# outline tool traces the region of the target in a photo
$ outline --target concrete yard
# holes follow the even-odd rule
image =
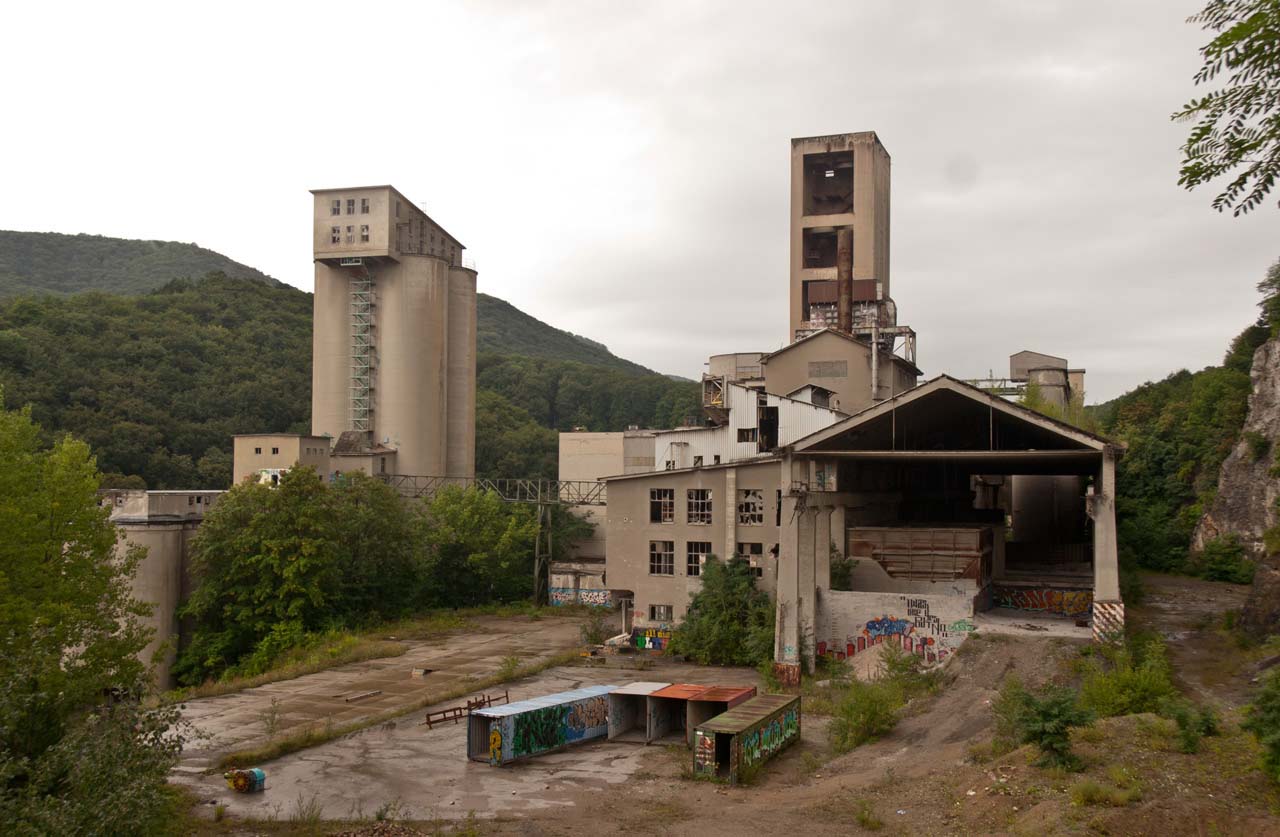
[[[427,640],[405,641],[409,648],[403,655],[351,664],[226,695],[188,701],[183,715],[205,739],[188,745],[178,772],[187,773],[202,771],[220,755],[265,741],[267,718],[272,712],[272,699],[276,700],[276,735],[287,735],[313,725],[344,724],[422,702],[434,695],[443,695],[497,672],[507,656],[516,656],[524,666],[574,648],[580,643],[580,619],[568,617],[474,617],[465,630]],[[412,677],[414,668],[429,670],[424,677]],[[381,692],[367,697],[357,697],[368,692]]]
[[[384,806],[393,806],[401,817],[453,819],[473,813],[482,817],[527,813],[574,805],[576,796],[587,790],[617,786],[635,777],[647,755],[663,747],[597,741],[499,768],[466,759],[466,722],[428,728],[419,722],[428,711],[465,702],[465,697],[408,714],[391,722],[259,765],[267,773],[267,791],[243,796],[229,791],[220,775],[197,772],[195,759],[174,779],[194,789],[199,799],[224,802],[233,816],[254,818],[287,817],[300,801],[320,803],[325,819],[351,819],[372,815]],[[646,670],[594,665],[564,665],[506,685],[512,701],[598,684],[623,684],[637,680],[759,686],[758,674],[752,669],[707,667],[667,662],[659,658]],[[306,695],[329,694],[337,684],[367,688],[370,681],[332,678],[344,670],[336,670],[303,691],[296,682],[275,684],[278,696],[282,687],[302,701]],[[192,708],[203,717],[205,727],[224,729],[238,717],[261,730],[248,705],[216,714],[197,704]],[[525,626],[524,642],[532,639],[552,619]],[[408,670],[402,661],[395,668]]]

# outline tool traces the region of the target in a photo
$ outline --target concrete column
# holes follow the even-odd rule
[[[800,521],[803,516],[797,513],[802,497],[791,493],[791,459],[788,455],[782,463],[782,526],[780,530],[776,599],[775,668],[783,682],[799,683],[800,647],[800,636],[798,616],[799,582],[799,555],[802,541]]]
[[[1118,555],[1115,513],[1115,453],[1109,448],[1104,452],[1099,481],[1094,500],[1094,602],[1116,602],[1120,601],[1118,573]]]
[[[726,562],[732,558],[736,551],[736,531],[737,525],[736,496],[737,492],[736,475],[736,468],[729,468],[724,471],[725,496],[722,502],[724,527],[721,558]]]
[[[829,516],[820,509],[814,508],[806,511],[800,518],[799,551],[798,559],[799,569],[799,603],[800,649],[806,671],[812,674],[815,668],[815,628],[817,616],[816,598],[818,589],[817,572],[821,555],[826,551],[825,538],[829,537],[829,529],[824,532],[823,527],[824,522],[829,527]]]

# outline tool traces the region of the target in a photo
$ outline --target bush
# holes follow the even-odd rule
[[[587,621],[582,624],[580,631],[583,643],[589,645],[602,645],[609,637],[609,619],[610,611],[602,607],[592,607],[587,613]]]
[[[681,654],[699,664],[755,666],[772,661],[774,641],[774,607],[769,597],[755,587],[755,577],[748,562],[738,556],[724,563],[714,556],[709,556],[703,565],[701,590],[692,599],[684,620],[673,632],[668,648],[668,653]]]
[[[1237,537],[1233,535],[1223,538],[1217,538],[1205,544],[1203,550],[1190,556],[1186,569],[1193,574],[1209,580],[1243,584],[1251,584],[1256,570],[1256,564],[1245,556],[1244,550]]]
[[[898,646],[888,644],[881,646],[879,679],[894,684],[907,700],[918,696],[936,693],[941,685],[940,669],[925,670],[922,658],[907,652]]]
[[[1091,724],[1094,715],[1078,705],[1077,695],[1073,690],[1063,687],[1049,687],[1038,696],[1025,690],[1018,681],[1010,678],[1002,688],[1000,697],[993,706],[997,722],[997,736],[1013,734],[1018,743],[1035,744],[1043,754],[1038,764],[1048,767],[1076,768],[1080,762],[1070,751],[1070,728]]]
[[[1104,785],[1093,780],[1084,780],[1075,784],[1070,790],[1070,794],[1073,804],[1078,806],[1093,805],[1104,805],[1116,807],[1123,807],[1133,802],[1140,800],[1142,796],[1141,789],[1135,785],[1126,789]]]
[[[1089,667],[1093,670],[1085,676],[1080,692],[1080,701],[1083,708],[1103,717],[1149,712],[1158,712],[1165,702],[1177,695],[1163,642],[1158,637],[1132,641],[1124,647],[1106,649],[1103,655],[1110,665],[1104,666],[1094,660]]]
[[[1254,735],[1263,749],[1263,769],[1273,780],[1280,781],[1280,672],[1273,670],[1266,678],[1252,704],[1248,707],[1246,720],[1240,726]]]
[[[897,712],[903,702],[903,694],[901,688],[890,682],[880,681],[868,683],[855,680],[843,697],[837,702],[829,728],[829,734],[833,748],[837,753],[844,753],[878,738],[892,730],[897,721]]]
[[[998,756],[1011,751],[1022,743],[1021,717],[1029,696],[1018,677],[1010,675],[1003,682],[997,698],[992,704],[992,710],[995,720],[991,754]]]
[[[1266,456],[1270,449],[1271,443],[1264,435],[1256,431],[1246,431],[1242,434],[1250,456],[1253,462],[1259,462]]]

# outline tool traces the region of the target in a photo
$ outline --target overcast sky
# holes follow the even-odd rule
[[[1201,1],[1089,2],[585,2],[558,3],[419,3],[17,4],[6,8],[0,228],[196,242],[310,291],[310,188],[393,183],[466,244],[478,264],[480,288],[554,325],[606,343],[615,353],[664,372],[696,378],[713,352],[777,349],[787,334],[789,137],[874,129],[892,156],[892,287],[901,322],[916,328],[922,369],[969,377],[1007,370],[1007,355],[1024,347],[1061,356],[1088,370],[1089,401],[1104,400],[1147,380],[1219,362],[1228,342],[1256,315],[1254,286],[1280,254],[1278,195],[1243,220],[1211,210],[1212,191],[1186,193],[1175,184],[1184,127],[1167,118],[1190,95],[1204,33],[1185,21]]]

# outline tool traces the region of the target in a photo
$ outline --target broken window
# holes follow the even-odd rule
[[[763,525],[764,519],[764,508],[762,490],[756,489],[743,489],[739,491],[738,512],[738,525]]]
[[[188,498],[188,505],[193,507],[195,498],[194,497],[189,495]]]
[[[655,622],[670,622],[673,618],[673,606],[668,604],[651,604],[649,607],[649,620]]]
[[[355,201],[352,197],[351,199],[347,199],[347,215],[355,214]]]
[[[802,236],[803,268],[833,268],[837,266],[837,255],[838,233],[833,227],[823,229],[804,229]]]
[[[744,443],[756,442],[758,439],[758,433],[757,428],[739,428],[737,432],[737,442]]]
[[[674,541],[650,541],[649,548],[649,573],[653,575],[674,575]]]
[[[361,233],[360,237],[362,242],[367,243],[370,239],[369,225],[361,225]]]
[[[717,464],[717,465],[721,463],[721,457],[718,453],[713,456],[713,464]]]
[[[854,155],[851,150],[804,155],[804,215],[814,215],[847,214],[853,212]]]
[[[687,507],[688,523],[692,525],[710,525],[712,521],[712,489],[687,489]]]
[[[674,489],[655,488],[650,490],[650,522],[659,523],[674,523]]]
[[[775,525],[781,527],[782,509],[782,492],[780,488],[776,492],[776,496]]]
[[[354,243],[354,226],[349,224],[346,228],[346,243],[350,244]]]
[[[711,553],[711,542],[687,542],[686,575],[695,577],[700,576],[702,565]]]
[[[339,244],[341,240],[341,231],[340,227],[335,226],[331,228],[331,244]]]
[[[701,467],[703,464],[703,456],[699,455],[695,455],[693,458],[693,467]]]
[[[802,283],[802,309],[809,328],[816,329],[838,326],[838,286],[836,280],[809,280]]]
[[[271,451],[272,455],[278,455],[279,453],[279,448],[277,447],[272,447]]]
[[[341,214],[341,199],[334,199],[331,203],[331,215],[336,216]]]
[[[762,564],[763,548],[763,543],[743,543],[739,542],[736,546],[736,556],[741,559],[748,561],[753,575],[758,578],[763,577],[763,568]]]
[[[675,469],[675,463],[671,460],[667,460],[664,464],[664,468],[669,471]]]
[[[370,210],[369,198],[361,198],[361,214],[369,214]]]

